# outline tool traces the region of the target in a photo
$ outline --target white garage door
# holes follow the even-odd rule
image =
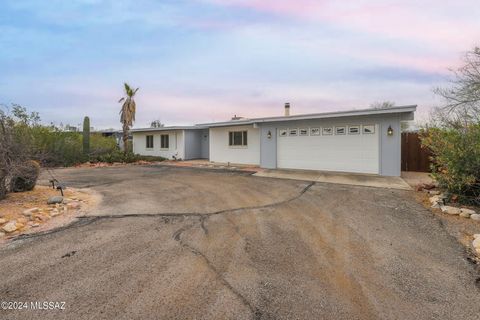
[[[280,128],[277,133],[277,168],[318,170],[347,172],[370,173],[376,174],[379,173],[379,131],[377,125],[361,125],[347,126],[336,126],[321,128],[304,127],[296,128]]]

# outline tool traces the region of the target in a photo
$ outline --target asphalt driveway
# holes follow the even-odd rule
[[[413,199],[410,191],[338,185],[255,177],[245,173],[156,166],[128,166],[130,167],[55,170],[56,176],[70,186],[93,188],[105,197],[96,211],[65,228],[16,242],[0,251],[0,301],[65,301],[65,310],[0,310],[0,319],[417,319],[478,319],[480,308],[480,291],[476,283],[477,273],[465,257],[464,249],[443,228],[441,223]]]

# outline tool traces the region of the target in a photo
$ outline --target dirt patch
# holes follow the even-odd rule
[[[60,195],[59,191],[46,186],[36,186],[32,191],[8,194],[6,199],[0,201],[0,233],[0,244],[18,236],[51,229],[62,226],[68,223],[77,216],[83,215],[99,203],[100,199],[99,194],[89,189],[83,189],[67,188],[64,192],[64,202],[60,204],[47,205],[47,198]],[[2,228],[10,223],[15,225],[16,230],[12,232],[7,232]]]

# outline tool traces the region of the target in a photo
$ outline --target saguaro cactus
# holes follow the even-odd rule
[[[88,155],[90,152],[90,121],[88,116],[87,115],[84,119],[83,124],[83,151],[84,155]]]

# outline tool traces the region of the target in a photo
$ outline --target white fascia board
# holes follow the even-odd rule
[[[377,109],[369,109],[345,111],[330,112],[324,113],[310,114],[287,116],[271,117],[229,121],[204,124],[199,124],[199,126],[214,127],[234,126],[254,124],[256,123],[279,122],[298,120],[324,119],[331,118],[336,118],[371,115],[384,114],[391,114],[398,113],[402,114],[406,113],[411,114],[416,111],[417,105],[413,105],[411,106],[406,106]],[[406,116],[409,118],[412,116]]]

